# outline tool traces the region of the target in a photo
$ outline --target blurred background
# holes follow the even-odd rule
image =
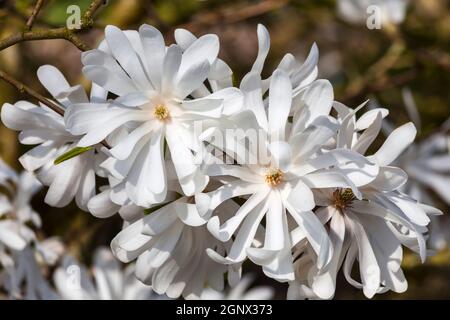
[[[221,39],[220,57],[228,63],[235,72],[236,83],[250,69],[257,53],[256,27],[259,22],[267,27],[271,36],[271,48],[263,75],[267,77],[277,65],[285,53],[290,52],[301,61],[306,57],[312,44],[316,42],[320,51],[319,77],[330,79],[335,89],[335,99],[351,107],[356,107],[367,99],[373,104],[389,109],[388,123],[398,126],[412,120],[418,127],[418,144],[426,145],[429,138],[438,135],[447,136],[450,113],[450,0],[382,1],[391,5],[380,5],[384,19],[381,29],[371,29],[366,25],[368,14],[365,9],[370,1],[298,0],[155,0],[151,1],[125,0],[109,0],[107,5],[96,15],[94,28],[80,36],[90,47],[95,47],[103,37],[103,30],[106,25],[113,24],[123,29],[136,29],[145,22],[160,29],[165,35],[167,43],[173,42],[173,31],[180,26],[198,35],[215,32]],[[101,221],[78,209],[74,204],[62,209],[47,207],[43,201],[45,189],[33,199],[34,208],[42,215],[44,233],[61,237],[73,255],[87,264],[91,263],[93,249],[100,245],[108,245],[110,240],[120,230],[121,222],[118,217]],[[41,93],[47,95],[37,80],[36,69],[43,64],[52,64],[59,68],[72,84],[79,83],[90,86],[81,74],[80,51],[69,42],[62,40],[43,40],[16,44],[0,52],[0,68]],[[422,265],[414,255],[406,252],[404,268],[409,284],[409,290],[403,294],[390,293],[377,296],[378,299],[423,299],[450,298],[450,254],[445,241],[450,238],[450,228],[446,217],[440,217],[433,227],[437,233],[436,255]],[[439,153],[438,164],[426,170],[438,169],[422,187],[427,199],[445,212],[449,212],[450,172],[447,147],[432,151]],[[34,5],[35,0],[0,0],[0,40],[22,29]],[[82,13],[89,5],[91,0],[47,0],[35,23],[33,28],[49,28],[66,25],[67,7],[74,4],[80,5]],[[0,156],[12,167],[21,170],[17,159],[27,148],[17,142],[16,133],[0,125]],[[276,287],[276,298],[284,300],[287,286],[270,280],[260,274],[260,268],[250,264],[244,266],[244,271],[252,270],[259,275],[255,285],[265,284]],[[28,98],[14,88],[0,81],[0,104]],[[363,294],[349,285],[343,278],[339,280],[336,298],[361,299]],[[420,157],[411,153],[404,166]]]

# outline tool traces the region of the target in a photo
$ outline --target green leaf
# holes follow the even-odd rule
[[[158,210],[168,204],[170,202],[164,202],[166,203],[162,203],[157,205],[150,208],[148,208],[144,210],[144,215],[148,215]]]
[[[56,165],[75,157],[92,149],[93,147],[91,146],[89,147],[76,147],[70,150],[58,157],[54,160],[54,164]]]

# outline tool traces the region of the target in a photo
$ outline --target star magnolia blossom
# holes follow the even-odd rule
[[[448,121],[441,126],[437,132],[414,143],[395,160],[394,164],[404,170],[408,175],[408,180],[402,187],[402,191],[418,201],[430,204],[435,204],[434,194],[438,196],[446,203],[450,205],[450,197],[448,193],[450,186],[450,156],[448,153],[449,139],[446,133],[450,127]],[[432,249],[443,250],[447,244],[448,236],[448,229],[446,221],[447,217],[431,217],[430,235],[429,244]],[[409,117],[415,124],[419,132],[421,131],[421,125],[420,116],[412,94],[408,87],[402,90],[404,105]],[[386,133],[391,133],[393,131],[391,122],[385,121],[383,128]]]
[[[136,259],[136,277],[144,283],[152,286],[153,290],[159,294],[165,294],[172,299],[182,296],[188,299],[199,299],[206,284],[219,291],[224,289],[224,275],[228,270],[228,280],[233,285],[238,282],[240,274],[240,266],[234,266],[228,267],[217,263],[210,259],[204,251],[208,248],[213,248],[222,253],[227,253],[229,245],[215,240],[203,225],[206,221],[197,211],[195,204],[191,203],[191,199],[184,197],[178,199],[124,228],[111,242],[111,247],[116,257],[123,262],[127,263]],[[237,206],[228,202],[222,209],[227,217]]]
[[[266,275],[281,282],[289,282],[288,298],[332,298],[335,292],[337,272],[342,268],[348,281],[362,290],[367,297],[389,290],[401,292],[407,288],[401,268],[403,246],[419,253],[423,261],[427,255],[425,241],[430,215],[440,214],[439,210],[421,203],[401,192],[407,181],[407,173],[393,164],[414,139],[417,130],[410,123],[393,131],[376,153],[366,156],[367,151],[377,136],[388,111],[382,108],[370,110],[357,119],[355,114],[364,104],[353,110],[335,101],[331,82],[317,78],[318,49],[315,43],[303,64],[287,53],[269,78],[260,77],[270,48],[270,34],[264,26],[258,25],[258,53],[251,69],[244,77],[238,88],[233,86],[231,68],[218,57],[219,41],[216,35],[208,34],[198,38],[185,29],[175,30],[175,43],[167,47],[161,33],[151,26],[143,25],[136,31],[124,31],[109,25],[99,48],[82,54],[83,72],[93,83],[89,100],[81,86],[71,87],[55,67],[45,66],[38,70],[39,79],[64,110],[64,118],[43,105],[37,106],[25,101],[2,106],[1,118],[7,127],[21,132],[19,138],[23,144],[39,145],[21,157],[20,161],[27,170],[36,172],[43,184],[50,186],[45,201],[54,206],[65,206],[74,198],[79,207],[103,219],[118,213],[124,221],[123,228],[110,243],[113,255],[125,264],[137,260],[124,274],[103,248],[98,254],[94,270],[95,285],[81,267],[80,290],[73,292],[65,286],[70,278],[64,269],[72,259],[56,272],[54,280],[62,297],[67,299],[148,297],[149,291],[135,286],[130,272],[155,292],[173,298],[201,299],[211,290],[224,291],[224,274],[232,288],[240,282],[243,262],[248,259],[261,266]],[[18,291],[34,275],[39,281],[30,287],[29,297],[51,296],[43,279],[36,274],[32,257],[40,256],[50,265],[58,256],[50,243],[36,241],[32,230],[26,235],[25,221],[39,221],[28,204],[31,189],[5,166],[0,166],[0,183],[8,187],[9,179],[26,187],[16,202],[0,197],[0,264],[9,265],[9,287]],[[53,161],[75,147],[89,150],[56,166]],[[350,273],[357,259],[362,281],[353,280]],[[105,181],[96,194],[95,176]]]
[[[45,275],[48,271],[48,267],[53,265],[63,250],[62,245],[57,239],[49,239],[39,244],[40,249],[39,251],[29,245],[22,250],[14,253],[14,258],[15,264],[13,269],[5,274],[4,282],[6,291],[12,299],[40,300],[49,300],[57,298],[57,294],[47,280]]]
[[[166,47],[161,33],[153,27],[142,25],[138,33],[134,31],[124,32],[113,26],[108,26],[105,31],[105,40],[97,50],[92,50],[83,54],[84,74],[95,83],[118,96],[114,101],[98,104],[87,103],[74,106],[67,111],[65,118],[69,131],[74,134],[85,134],[77,146],[84,147],[93,145],[106,138],[119,127],[127,127],[130,133],[118,142],[109,152],[111,156],[101,166],[113,173],[115,178],[124,181],[127,195],[136,205],[146,207],[165,200],[167,193],[166,169],[164,155],[164,141],[167,144],[179,182],[185,195],[192,195],[203,190],[209,180],[197,164],[193,153],[198,152],[201,147],[193,133],[192,122],[221,116],[224,105],[224,99],[238,100],[240,93],[236,88],[227,88],[216,92],[204,98],[188,99],[189,95],[201,87],[210,73],[211,65],[215,63],[219,48],[219,42],[217,36],[209,34],[195,40],[184,51],[178,44]]]
[[[19,138],[21,143],[29,145],[39,145],[22,155],[19,160],[25,169],[29,171],[36,171],[38,179],[45,185],[49,187],[45,200],[50,206],[61,207],[68,205],[75,198],[78,206],[83,210],[87,210],[87,203],[91,197],[95,195],[95,150],[93,149],[76,157],[55,165],[54,160],[76,146],[81,137],[73,135],[66,130],[63,117],[42,104],[38,106],[26,101],[20,101],[12,105],[7,103],[3,105],[1,112],[2,122],[10,129],[21,131]],[[88,102],[88,97],[81,86],[70,86],[62,74],[53,66],[47,65],[39,68],[38,73],[39,80],[64,109],[75,103]],[[91,94],[91,101],[100,101],[104,100],[105,91],[98,87],[93,87]]]
[[[316,214],[322,222],[328,226],[333,249],[333,258],[327,270],[319,270],[315,265],[314,256],[309,253],[309,245],[305,243],[299,245],[296,254],[296,262],[297,280],[291,283],[288,294],[288,298],[315,298],[328,299],[333,297],[337,273],[342,266],[347,281],[358,288],[362,288],[366,296],[370,298],[375,294],[391,290],[401,293],[407,289],[407,283],[401,269],[401,263],[403,254],[402,245],[420,254],[423,262],[426,256],[425,239],[426,227],[430,220],[428,215],[441,214],[439,210],[417,202],[399,191],[406,181],[407,177],[404,171],[390,165],[408,146],[414,139],[416,131],[411,122],[393,131],[376,153],[366,158],[378,164],[380,169],[376,179],[358,188],[362,195],[362,199],[357,199],[352,190],[340,188],[316,190],[315,197],[318,207]],[[337,143],[364,153],[378,134],[384,109],[376,109],[368,112],[356,121],[353,113],[349,109],[338,134]],[[361,282],[354,280],[351,273],[356,257],[359,262]],[[346,111],[339,104],[339,112]],[[360,134],[362,128],[367,128]]]
[[[231,176],[235,179],[216,190],[196,196],[196,203],[202,215],[208,215],[225,200],[241,196],[250,196],[235,214],[221,226],[219,216],[213,216],[208,223],[208,229],[218,240],[227,241],[236,233],[229,255],[225,258],[209,249],[208,253],[217,262],[227,264],[242,263],[247,256],[254,262],[262,266],[265,274],[280,281],[294,280],[294,271],[292,263],[291,248],[303,238],[307,238],[318,257],[318,268],[326,267],[332,256],[329,239],[326,231],[313,212],[315,202],[311,188],[352,187],[357,194],[356,186],[367,183],[367,177],[375,178],[378,168],[356,152],[338,149],[322,152],[322,146],[335,135],[338,125],[329,115],[333,101],[333,91],[329,81],[319,80],[313,83],[304,91],[293,97],[292,84],[287,73],[278,68],[271,77],[268,101],[268,113],[266,114],[262,97],[259,76],[250,75],[243,80],[244,95],[253,95],[251,107],[255,115],[263,136],[262,150],[259,150],[256,163],[247,164],[243,154],[239,154],[235,157],[239,165],[211,165],[207,171],[210,176]],[[258,248],[252,246],[254,238],[264,216],[266,217],[264,242],[264,247]],[[291,217],[301,232],[293,231],[288,222]],[[288,118],[292,108],[295,112],[292,125],[288,125]],[[222,148],[226,151],[231,141],[227,141]],[[341,171],[341,165],[348,172]]]
[[[438,195],[445,203],[450,204],[450,196],[447,194],[450,187],[450,156],[448,153],[448,137],[442,133],[437,133],[419,142],[412,145],[397,159],[396,164],[404,170],[408,175],[408,180],[402,188],[402,191],[416,200],[430,204],[436,203],[432,193]],[[444,249],[448,242],[448,228],[443,220],[448,218],[444,216],[442,217],[431,217],[430,238],[430,247],[434,249],[440,250]]]
[[[450,185],[450,179],[449,175],[450,171],[450,156],[448,153],[448,137],[444,134],[438,133],[423,140],[419,143],[414,144],[401,155],[395,163],[406,171],[409,177],[407,185],[405,183],[405,192],[417,199],[432,203],[432,197],[428,189],[429,188],[448,204],[450,204],[450,197],[448,192]]]
[[[155,294],[150,287],[143,284],[136,279],[133,274],[134,265],[130,265],[123,270],[108,248],[100,247],[94,252],[93,279],[89,276],[88,271],[85,267],[76,262],[72,257],[66,256],[61,266],[55,272],[53,277],[56,288],[61,299],[68,300],[147,300],[165,299]]]
[[[29,221],[32,225],[39,227],[41,223],[40,217],[31,207],[29,203],[32,197],[40,188],[39,182],[29,172],[23,172],[20,176],[10,168],[0,158],[0,184],[9,194],[0,194],[0,264],[6,268],[14,266],[13,258],[7,253],[11,251],[22,251],[35,237],[34,231],[26,225]]]
[[[0,184],[7,193],[0,195],[0,265],[3,269],[0,273],[0,289],[2,285],[11,299],[52,299],[56,296],[42,273],[42,268],[55,264],[62,250],[62,245],[57,239],[51,238],[41,241],[37,238],[35,230],[40,228],[41,224],[40,216],[32,209],[30,202],[33,195],[40,189],[41,185],[31,173],[24,172],[19,175],[9,167],[0,158]]]
[[[317,78],[318,70],[317,66],[319,55],[317,45],[314,43],[305,61],[301,63],[290,53],[286,53],[276,68],[283,70],[289,75],[294,93],[297,93],[311,83]],[[268,55],[270,48],[270,36],[268,30],[263,25],[259,24],[257,28],[258,42],[258,53],[251,69],[247,76],[251,74],[255,75],[256,74],[260,76],[263,70],[265,61]],[[270,82],[270,77],[263,80],[261,84],[262,91],[264,93],[268,90]]]
[[[216,58],[215,60],[211,60],[211,64],[210,71],[207,78],[209,84],[212,91],[215,92],[225,88],[233,87],[232,81],[232,77],[233,73],[231,69],[223,60]],[[194,47],[198,45],[197,37],[187,30],[183,29],[175,29],[174,35],[176,43],[180,46],[183,51],[186,51],[190,46]],[[197,99],[210,94],[208,87],[202,84],[199,87],[190,94]],[[233,108],[228,108],[223,112],[229,114],[234,112]]]

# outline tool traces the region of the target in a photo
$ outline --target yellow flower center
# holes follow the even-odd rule
[[[165,105],[159,105],[155,107],[154,111],[154,115],[158,120],[163,121],[167,119],[170,115],[169,111]]]
[[[278,186],[282,181],[283,177],[283,173],[280,169],[276,168],[270,168],[267,172],[265,176],[265,182],[269,185],[273,187]]]
[[[352,203],[355,199],[356,198],[353,192],[350,188],[345,188],[347,189],[338,189],[333,192],[333,202],[335,207],[339,209],[344,209],[347,207],[351,206]]]

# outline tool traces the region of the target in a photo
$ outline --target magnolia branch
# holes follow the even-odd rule
[[[28,31],[19,32],[8,37],[0,41],[0,50],[3,50],[18,43],[29,41],[49,39],[64,39],[70,42],[83,51],[89,50],[89,47],[81,41],[77,34],[92,28],[94,22],[93,17],[98,9],[103,5],[105,0],[94,0],[82,16],[80,29],[71,29],[67,27],[54,28],[50,29],[30,30],[34,20],[42,7],[44,1],[38,1],[27,23]]]
[[[2,50],[21,42],[38,40],[55,39],[64,39],[71,42],[73,44],[79,49],[83,51],[89,50],[89,47],[81,41],[81,39],[77,36],[75,32],[65,27],[61,27],[63,28],[59,28],[44,30],[36,30],[19,33],[13,35],[7,38],[0,42],[0,50]]]
[[[0,78],[2,79],[6,82],[13,86],[20,92],[28,95],[34,98],[51,109],[52,110],[59,114],[63,116],[64,115],[64,111],[63,107],[60,106],[49,100],[34,90],[22,83],[12,77],[3,71],[0,70]]]
[[[26,28],[27,30],[31,30],[35,19],[40,11],[43,5],[45,0],[37,0],[35,7],[33,9],[32,13],[26,23]]]
[[[366,71],[364,75],[358,77],[351,82],[347,88],[344,94],[344,100],[361,95],[362,92],[375,83],[383,82],[385,76],[388,71],[394,66],[406,49],[404,43],[401,41],[395,41],[391,46],[381,58],[377,61]]]
[[[199,31],[202,27],[216,25],[220,23],[223,24],[231,24],[270,12],[283,7],[289,3],[289,0],[266,0],[245,7],[239,6],[225,7],[214,12],[207,12],[194,17],[192,21],[179,27],[187,29],[193,32]]]
[[[41,103],[45,105],[58,114],[64,116],[65,109],[61,106],[43,96],[37,92],[14,78],[6,73],[0,69],[0,78],[14,87],[21,93],[26,94],[34,98]],[[105,141],[102,141],[101,144],[106,147],[110,148],[109,144]]]

